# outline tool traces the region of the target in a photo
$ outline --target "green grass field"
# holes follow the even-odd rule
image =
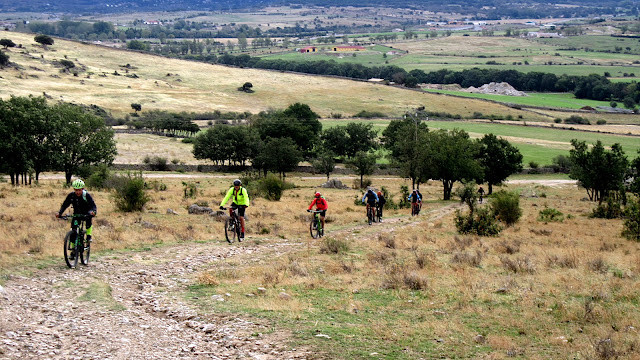
[[[585,106],[590,106],[596,108],[599,106],[610,106],[609,102],[584,99],[577,99],[572,93],[526,93],[530,96],[523,97],[517,96],[497,95],[489,94],[469,93],[460,91],[440,90],[426,89],[425,91],[436,93],[449,94],[461,96],[491,100],[503,103],[517,104],[527,106],[547,107],[579,109]]]
[[[430,120],[426,123],[430,129],[443,129],[450,130],[457,128],[464,130],[469,133],[471,137],[478,138],[486,134],[492,133],[497,136],[507,138],[512,144],[518,148],[523,155],[523,163],[526,167],[532,161],[541,165],[550,165],[553,158],[559,155],[567,155],[572,147],[569,141],[576,139],[593,145],[598,139],[606,146],[610,146],[615,143],[621,144],[624,151],[630,159],[637,157],[637,153],[640,148],[640,142],[637,137],[621,135],[603,134],[592,132],[585,132],[552,128],[544,128],[529,126],[458,121],[438,121]],[[340,120],[322,120],[323,128],[328,128],[340,125],[344,125],[349,122],[356,122],[370,124],[378,131],[379,137],[391,120],[385,119],[342,119]]]

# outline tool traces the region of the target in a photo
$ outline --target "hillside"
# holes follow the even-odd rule
[[[549,120],[546,116],[472,99],[454,98],[412,90],[349,80],[249,69],[243,69],[179,60],[59,39],[46,49],[35,43],[32,34],[5,32],[1,35],[23,46],[6,50],[13,65],[0,70],[0,97],[35,95],[39,96],[45,94],[52,99],[85,104],[94,104],[105,108],[118,117],[131,112],[130,103],[140,103],[143,111],[154,109],[177,111],[248,111],[254,113],[274,108],[283,108],[294,102],[306,103],[324,118],[337,113],[348,117],[362,110],[377,111],[393,117],[400,116],[408,110],[425,105],[429,111],[447,112],[469,118],[474,112],[519,118],[530,121]],[[252,83],[255,93],[249,94],[236,90],[247,81]],[[76,67],[65,73],[59,60],[71,60]]]

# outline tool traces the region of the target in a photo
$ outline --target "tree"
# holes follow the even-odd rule
[[[335,153],[329,150],[322,149],[318,152],[316,157],[312,160],[312,165],[315,170],[327,176],[327,182],[329,179],[330,174],[335,168]]]
[[[421,156],[422,160],[421,173],[421,179],[436,179],[441,181],[443,185],[443,200],[450,200],[452,187],[455,181],[470,181],[482,178],[482,166],[476,161],[477,153],[477,144],[470,139],[468,134],[464,131],[459,129],[455,129],[451,131],[441,130],[428,133],[422,147]]]
[[[344,126],[336,126],[323,130],[320,137],[322,142],[322,148],[328,150],[332,152],[337,156],[347,156],[347,146],[349,139]]]
[[[246,82],[237,90],[249,93],[251,93],[253,92],[252,87],[253,87],[252,83],[248,82]]]
[[[3,49],[8,49],[10,47],[15,47],[16,45],[13,41],[9,39],[3,38],[4,39],[0,39],[0,46],[2,46],[5,48]]]
[[[287,137],[292,138],[304,156],[311,156],[311,150],[316,142],[322,129],[322,126],[318,119],[320,117],[305,104],[297,103],[291,105],[286,109],[282,111],[272,111],[268,113],[261,114],[260,118],[256,119],[252,125],[257,129],[261,139],[266,142],[267,138],[274,138]]]
[[[377,131],[373,129],[373,124],[369,123],[368,124],[351,122],[346,125],[345,130],[348,140],[346,150],[346,155],[349,157],[354,157],[359,152],[368,152],[373,149],[377,148]]]
[[[8,64],[9,62],[10,57],[4,53],[5,52],[0,51],[0,66],[4,66]]]
[[[142,109],[141,104],[137,103],[131,103],[131,107],[135,112],[136,113]]]
[[[478,159],[484,170],[484,179],[488,184],[488,195],[492,195],[493,185],[499,185],[511,175],[522,170],[522,155],[516,147],[512,145],[506,140],[501,138],[497,138],[494,134],[487,134],[478,141],[479,145]]]
[[[247,48],[247,38],[245,34],[244,33],[240,33],[237,37],[238,41],[238,45],[239,49],[244,50]]]
[[[44,98],[26,97],[12,97],[5,101],[0,99],[0,162],[3,168],[2,170],[10,175],[12,185],[19,185],[19,175],[24,175],[32,165],[30,155],[33,149],[30,134],[34,120],[38,118],[40,113],[46,108],[46,102]]]
[[[638,154],[639,156],[632,161],[631,163],[630,170],[630,174],[633,178],[630,188],[631,192],[635,194],[639,197],[640,197],[640,151],[639,149]]]
[[[376,160],[378,159],[378,155],[374,153],[370,153],[362,151],[360,151],[357,153],[346,162],[347,166],[351,168],[356,170],[356,172],[360,177],[360,187],[363,187],[363,179],[365,175],[372,175],[376,167]]]
[[[402,120],[392,120],[383,133],[382,141],[386,149],[390,151],[389,157],[394,164],[400,168],[401,175],[411,179],[413,188],[420,184],[420,172],[421,160],[419,155],[421,150],[420,147],[424,140],[425,135],[429,132],[426,124],[422,123],[422,120],[427,118],[423,108],[419,108],[415,112],[407,113]]]
[[[279,173],[281,178],[285,178],[287,172],[294,170],[303,159],[302,154],[294,140],[287,137],[281,137],[279,138],[268,138],[264,143],[264,145],[257,154],[257,163],[262,164],[264,169]]]
[[[44,46],[47,45],[52,45],[54,44],[54,40],[50,36],[42,34],[41,34],[34,36],[34,41]]]
[[[616,143],[611,146],[611,151],[607,151],[599,139],[590,151],[586,142],[574,139],[570,141],[574,149],[570,150],[571,167],[569,176],[573,179],[578,180],[580,185],[586,189],[590,200],[599,202],[599,205],[607,196],[610,191],[618,190],[628,177],[628,171],[629,163],[620,145]]]
[[[137,50],[144,51],[148,49],[149,45],[142,41],[136,40],[132,40],[127,43],[127,48],[133,50]]]
[[[105,125],[104,119],[90,113],[81,107],[73,104],[61,103],[52,107],[52,111],[58,118],[59,124],[59,132],[55,147],[58,152],[55,161],[55,168],[65,172],[66,183],[71,183],[71,178],[81,167],[104,163],[110,165],[113,161],[117,152],[113,131]]]

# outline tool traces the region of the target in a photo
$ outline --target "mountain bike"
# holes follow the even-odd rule
[[[242,241],[240,237],[241,233],[241,225],[238,214],[238,208],[230,210],[230,216],[227,220],[226,218],[224,227],[226,240],[231,243],[237,239],[239,243]],[[222,209],[227,210],[227,207]]]
[[[90,242],[85,240],[85,236],[86,232],[85,227],[85,221],[90,218],[91,215],[74,214],[72,215],[66,215],[60,216],[60,219],[66,220],[71,219],[71,230],[66,233],[64,240],[64,256],[66,264],[70,268],[74,268],[77,266],[79,258],[83,265],[88,265],[90,254]]]
[[[324,229],[323,229],[321,220],[319,214],[323,211],[312,210],[308,211],[313,213],[313,217],[311,220],[309,230],[310,228],[310,234],[312,238],[316,239],[323,236],[324,234]]]
[[[412,202],[412,210],[411,215],[413,216],[417,216],[419,214],[420,208],[420,204],[417,202]]]
[[[367,214],[368,224],[371,225],[374,220],[374,211],[373,206],[367,206]]]
[[[379,223],[381,222],[382,214],[382,207],[378,205],[376,207],[376,213],[375,220]]]

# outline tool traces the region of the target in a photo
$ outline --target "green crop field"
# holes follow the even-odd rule
[[[527,106],[550,107],[575,109],[579,109],[585,106],[589,106],[596,108],[599,106],[610,106],[609,102],[584,99],[577,99],[572,93],[526,93],[530,96],[519,96],[497,95],[489,94],[471,93],[460,91],[441,90],[425,89],[430,92],[455,95],[496,101],[504,103],[517,104]]]

